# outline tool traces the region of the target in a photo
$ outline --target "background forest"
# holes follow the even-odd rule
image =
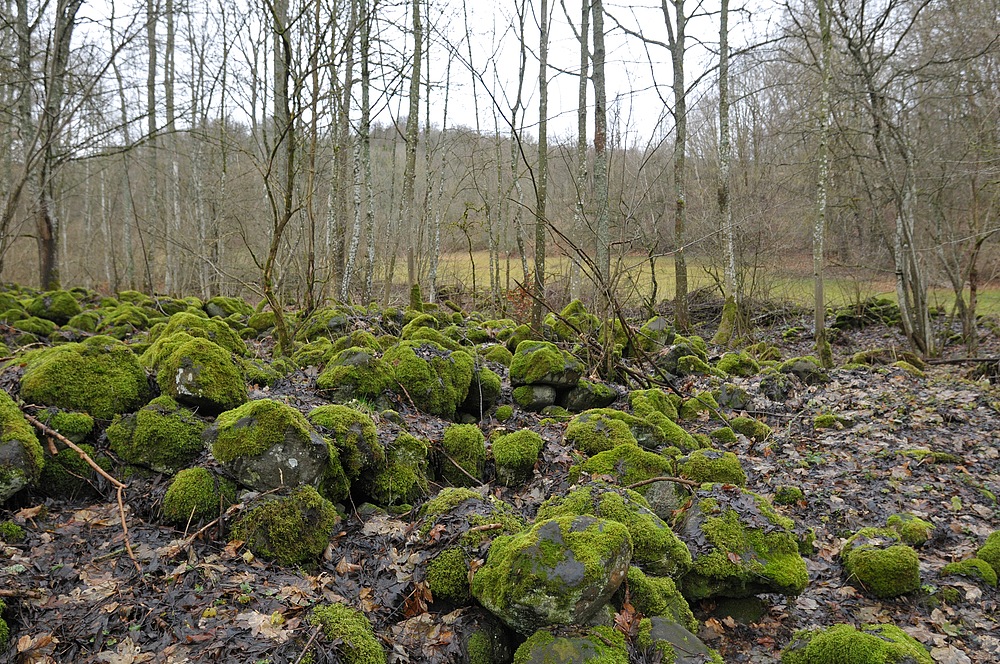
[[[754,6],[662,0],[660,6],[544,0],[462,4],[444,0],[241,0],[154,0],[96,5],[79,0],[3,0],[0,11],[0,279],[50,288],[60,282],[102,289],[234,295],[311,308],[325,299],[389,302],[417,282],[432,302],[443,294],[500,310],[526,301],[526,291],[557,308],[571,297],[649,306],[673,297],[679,326],[684,327],[688,290],[710,283],[739,306],[773,294],[778,285],[822,311],[831,276],[853,275],[837,296],[860,298],[882,290],[896,293],[909,342],[922,353],[935,352],[930,316],[935,293],[963,323],[970,352],[978,296],[1000,269],[995,234],[1000,225],[1000,4],[995,0],[798,0]]]

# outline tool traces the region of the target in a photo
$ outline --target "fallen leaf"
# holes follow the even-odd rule
[[[971,664],[972,661],[966,653],[953,646],[933,648],[931,651],[931,657],[939,664]]]

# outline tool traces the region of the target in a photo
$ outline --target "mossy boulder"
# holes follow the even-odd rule
[[[551,497],[540,506],[536,517],[537,521],[571,515],[588,515],[617,522],[623,525],[628,529],[634,549],[632,563],[650,574],[661,576],[680,576],[690,568],[692,561],[690,553],[684,543],[680,541],[667,524],[650,510],[647,502],[637,492],[598,482],[574,489],[563,495]]]
[[[887,517],[886,527],[893,529],[898,533],[903,543],[918,548],[922,546],[931,539],[935,528],[934,524],[915,515],[907,513],[898,513]]]
[[[482,477],[486,456],[485,436],[476,424],[451,424],[444,431],[441,443],[442,454],[439,463],[439,477],[453,486],[474,486]]]
[[[676,335],[676,331],[667,318],[660,316],[655,316],[642,325],[635,336],[633,342],[634,348],[630,350],[630,355],[637,356],[643,354],[656,353],[673,342]]]
[[[585,369],[582,363],[571,354],[558,348],[555,344],[548,342],[527,340],[519,343],[510,365],[510,379],[512,386],[539,384],[567,390],[576,386]]]
[[[161,337],[173,335],[178,332],[184,332],[194,337],[207,339],[233,353],[246,356],[247,350],[246,344],[234,330],[222,320],[218,318],[207,318],[185,311],[171,316],[165,326],[150,332],[150,341],[155,342]]]
[[[987,562],[997,573],[1000,577],[1000,529],[990,534],[983,546],[978,549],[977,553],[977,557]]]
[[[812,356],[804,356],[789,359],[781,363],[777,368],[779,372],[797,377],[803,383],[807,385],[816,385],[828,382],[829,376],[823,368],[820,360]]]
[[[664,617],[652,616],[653,617],[640,619],[638,633],[634,642],[639,648],[647,653],[652,653],[654,660],[668,664],[725,664],[720,654],[711,649],[684,625]]]
[[[624,580],[632,555],[632,544],[627,528],[617,522],[586,516],[565,516],[537,522],[529,530],[513,536],[501,536],[494,540],[485,564],[476,572],[472,584],[472,591],[477,600],[516,632],[527,635],[544,626],[583,624],[609,600]]]
[[[512,389],[512,397],[514,401],[521,409],[535,412],[539,412],[555,404],[558,397],[558,393],[556,389],[549,385],[522,385]]]
[[[84,332],[91,333],[95,333],[102,320],[101,314],[93,310],[86,310],[72,317],[66,324],[67,327]]]
[[[648,617],[658,616],[683,625],[686,629],[695,632],[698,628],[698,623],[685,599],[670,576],[661,577],[647,575],[640,568],[633,566],[628,569],[626,581],[622,588],[627,588],[630,601],[637,611]],[[620,589],[618,594],[619,600],[624,600],[624,590]]]
[[[25,308],[30,315],[54,322],[58,325],[65,325],[72,317],[81,313],[82,309],[79,303],[68,290],[54,290],[39,295],[28,302]]]
[[[430,479],[429,462],[430,447],[429,442],[402,431],[386,449],[387,463],[373,470],[370,478],[362,482],[369,496],[376,504],[387,506],[411,504],[428,495]]]
[[[998,582],[998,576],[996,571],[984,560],[975,557],[957,562],[950,563],[941,568],[940,574],[942,577],[955,575],[962,576],[981,582],[990,587],[996,587]]]
[[[707,351],[703,340],[697,337],[689,337],[675,336],[670,345],[662,350],[652,358],[657,368],[669,374],[678,375],[686,375],[690,373],[709,373],[713,370],[707,364]]]
[[[934,661],[925,647],[901,629],[889,624],[863,625],[858,629],[851,625],[843,624],[824,628],[799,631],[794,634],[790,643],[782,652],[781,664],[933,664]]]
[[[582,463],[570,469],[569,480],[576,483],[585,474],[624,486],[630,485],[657,477],[673,475],[675,471],[675,463],[666,456],[646,450],[633,443],[620,445],[610,450],[596,454]],[[664,519],[670,518],[670,514],[688,499],[689,494],[685,488],[673,483],[656,482],[640,486],[635,490],[647,500],[655,514]]]
[[[443,489],[422,505],[418,513],[419,517],[417,531],[422,537],[432,533],[445,532],[450,534],[448,542],[461,547],[471,560],[484,557],[493,539],[502,535],[511,535],[521,532],[525,522],[516,514],[511,506],[492,495],[488,495],[466,488],[449,487]],[[431,537],[425,544],[432,550],[438,542]]]
[[[80,444],[93,432],[95,424],[93,417],[87,413],[83,413],[66,411],[55,408],[48,408],[38,412],[36,416],[39,420],[76,444]]]
[[[799,594],[809,581],[806,566],[799,552],[797,537],[791,520],[777,513],[763,497],[734,485],[712,484],[700,488],[679,516],[678,536],[687,544],[693,558],[693,568],[680,581],[681,590],[690,601],[714,596],[733,597],[747,597],[762,593]]]
[[[32,357],[21,379],[21,397],[27,402],[57,407],[65,410],[86,412],[98,419],[110,419],[115,415],[137,409],[146,403],[152,395],[145,371],[132,351],[125,344],[106,336],[94,336],[80,343],[69,343],[47,349]]]
[[[537,631],[519,646],[514,655],[513,664],[574,664],[588,662],[595,664],[628,664],[630,660],[623,633],[609,627],[597,626],[574,635],[565,635],[542,629]]]
[[[561,405],[571,412],[581,412],[592,409],[610,406],[618,397],[617,392],[606,384],[582,379],[562,398]]]
[[[205,338],[196,337],[180,343],[158,367],[157,382],[163,393],[171,396],[179,402],[212,414],[235,408],[246,401],[248,396],[247,387],[242,373],[229,350]]]
[[[631,444],[637,444],[637,440],[631,429],[627,420],[623,418],[616,417],[603,411],[588,411],[580,414],[572,419],[566,429],[564,441],[588,455],[593,455],[610,450],[620,445]]]
[[[748,377],[757,374],[760,370],[760,366],[757,361],[746,352],[743,351],[739,352],[730,352],[726,353],[720,358],[716,364],[716,369],[729,376],[737,376]]]
[[[364,614],[343,604],[331,604],[315,607],[309,619],[309,623],[320,628],[325,639],[335,644],[339,660],[345,664],[386,664],[385,652],[375,635],[370,622]]]
[[[734,453],[705,448],[693,451],[684,459],[679,462],[678,469],[681,476],[698,482],[718,483],[745,486],[747,481],[747,476],[740,463],[739,459]]]
[[[317,388],[323,391],[330,400],[345,402],[355,398],[376,398],[387,388],[392,386],[392,373],[374,349],[359,347],[351,347],[338,352],[332,356],[316,380]]]
[[[345,405],[334,404],[315,408],[308,413],[307,419],[324,434],[330,437],[338,452],[339,460],[348,479],[353,482],[365,476],[384,468],[386,463],[386,452],[378,437],[378,431],[372,418],[365,413]]]
[[[472,600],[469,578],[469,567],[466,554],[461,547],[451,547],[442,551],[428,561],[425,570],[425,580],[433,596],[435,602],[441,600],[457,606],[468,604]]]
[[[173,474],[190,464],[204,450],[201,437],[206,425],[189,410],[182,407],[170,396],[164,395],[155,399],[135,413],[117,417],[107,430],[107,436],[112,450],[123,460],[130,464],[147,467],[158,472]]]
[[[350,322],[350,311],[339,307],[320,307],[308,317],[301,325],[295,335],[296,342],[308,342],[321,336],[334,337],[342,335],[347,329]]]
[[[718,390],[713,393],[714,398],[718,406],[731,410],[741,411],[751,408],[752,402],[752,397],[746,389],[732,383],[724,383]]]
[[[742,434],[753,441],[760,442],[766,440],[773,432],[770,426],[760,421],[749,417],[741,416],[739,417],[731,418],[729,422],[731,428],[736,432]]]
[[[49,336],[59,329],[57,324],[49,320],[33,316],[28,317],[15,320],[12,324],[13,328],[38,338],[45,338]]]
[[[550,328],[553,335],[562,341],[572,341],[589,335],[598,330],[600,326],[600,318],[588,312],[584,304],[578,299],[574,299],[566,305],[557,316],[554,312],[548,314],[543,321],[543,326]]]
[[[920,588],[919,558],[913,548],[902,542],[897,531],[887,528],[863,528],[845,542],[840,554],[848,580],[876,597],[889,598],[907,594]]]
[[[454,419],[458,409],[468,396],[475,368],[475,359],[466,351],[452,351],[432,342],[404,341],[384,352],[382,359],[392,379],[389,387],[409,397],[419,410],[448,419]]]
[[[231,540],[242,540],[255,555],[275,560],[284,565],[298,565],[315,563],[328,546],[339,517],[333,504],[324,498],[311,486],[302,486],[283,496],[268,495],[259,499],[258,504],[234,522],[230,535]]]
[[[635,415],[648,421],[655,425],[659,426],[663,419],[675,421],[679,418],[677,407],[672,399],[662,390],[658,388],[652,388],[643,390],[636,390],[629,392],[628,401]]]
[[[514,432],[497,436],[491,441],[491,450],[495,464],[498,481],[506,486],[517,486],[531,478],[534,466],[544,445],[544,441],[539,434],[529,429],[522,429]]]
[[[243,486],[259,491],[267,491],[282,487],[296,487],[302,485],[319,485],[331,462],[331,454],[329,446],[301,413],[290,406],[275,400],[264,399],[249,402],[235,409],[222,413],[204,433],[204,439],[213,456],[232,477]]]
[[[209,317],[214,317],[227,318],[233,315],[248,317],[254,313],[254,309],[250,305],[240,298],[221,296],[214,296],[203,304],[203,308]]]
[[[679,418],[683,420],[693,420],[699,418],[702,413],[714,414],[720,407],[712,393],[706,391],[684,400],[678,411]]]
[[[218,517],[236,501],[236,486],[230,480],[220,477],[200,466],[179,471],[173,479],[163,499],[163,516],[169,522],[182,526]]]

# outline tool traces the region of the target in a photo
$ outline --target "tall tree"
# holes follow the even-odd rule
[[[828,0],[817,0],[820,34],[819,64],[821,80],[818,141],[818,167],[816,197],[816,215],[814,220],[813,237],[814,309],[814,338],[817,356],[825,367],[830,368],[833,364],[832,352],[827,336],[825,324],[826,310],[824,292],[824,269],[825,263],[824,248],[826,231],[827,209],[829,182],[829,155],[831,103],[833,41],[831,32]]]
[[[688,279],[685,250],[687,240],[686,221],[686,171],[687,129],[687,101],[684,64],[686,48],[686,27],[688,18],[685,13],[684,0],[661,0],[661,9],[668,35],[668,43],[673,71],[672,86],[674,105],[673,114],[675,126],[675,136],[673,155],[673,212],[674,226],[675,300],[674,304],[675,322],[678,329],[687,330],[690,324],[688,306]],[[671,18],[668,3],[673,7],[673,18]]]
[[[535,208],[534,300],[532,310],[532,327],[540,331],[544,311],[545,291],[546,232],[547,217],[546,213],[548,174],[548,60],[550,16],[548,0],[541,0],[539,19],[540,34],[539,39],[539,120],[538,151],[535,190],[536,197]]]
[[[605,63],[606,56],[604,26],[604,9],[603,0],[592,0],[594,49],[593,54],[593,82],[595,94],[594,121],[594,145],[595,149],[594,176],[594,184],[596,209],[596,256],[597,278],[602,306],[606,306],[612,295],[610,291],[610,251],[609,186],[607,144],[607,109]]]

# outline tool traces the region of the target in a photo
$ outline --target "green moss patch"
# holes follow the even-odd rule
[[[476,424],[452,424],[445,429],[441,444],[444,455],[439,464],[439,477],[454,486],[474,486],[477,480],[481,480],[486,457],[485,436]]]
[[[112,450],[127,463],[148,467],[158,472],[175,473],[191,463],[203,450],[201,436],[206,424],[189,410],[182,407],[171,397],[164,395],[155,399],[134,414],[118,417],[106,431]]]
[[[640,569],[634,566],[629,568],[627,576],[627,587],[631,602],[636,609],[646,616],[658,616],[667,618],[682,625],[692,632],[697,632],[698,623],[685,599],[676,586],[672,578],[666,577],[648,576]],[[619,597],[623,596],[623,592],[619,590]]]
[[[310,624],[320,627],[325,638],[336,645],[341,660],[346,664],[386,664],[386,656],[372,629],[371,622],[360,612],[340,603],[314,607],[309,620]]]
[[[680,462],[678,469],[682,476],[698,482],[733,484],[739,486],[746,486],[747,476],[741,465],[737,456],[731,452],[725,452],[713,449],[700,449],[692,452]]]
[[[248,393],[242,372],[234,361],[230,351],[204,338],[193,338],[178,345],[159,365],[157,381],[162,391],[183,403],[213,413],[234,408],[247,400]]]
[[[831,627],[797,632],[788,647],[782,652],[781,664],[933,664],[934,660],[923,645],[894,625],[863,625],[859,630],[850,625],[836,625]]]
[[[198,467],[182,470],[175,476],[163,499],[163,515],[166,520],[177,525],[184,525],[218,517],[236,500],[236,486],[230,481],[215,475],[205,468]]]
[[[325,550],[331,539],[334,527],[340,521],[336,509],[311,486],[303,486],[286,496],[265,498],[260,505],[252,509],[234,523],[230,536],[232,540],[242,540],[257,555],[273,559],[282,564],[295,565],[314,563]]]
[[[16,492],[36,482],[40,475],[44,462],[44,453],[32,427],[25,419],[17,405],[8,395],[5,390],[0,390],[0,504],[6,500]]]
[[[998,576],[995,570],[985,561],[978,558],[971,558],[961,561],[947,564],[941,570],[941,576],[947,576],[956,575],[971,578],[982,582],[991,587],[996,587],[998,582]]]
[[[528,429],[523,429],[515,432],[498,436],[494,438],[491,444],[491,449],[496,467],[498,480],[506,486],[515,486],[526,481],[531,477],[533,468],[544,445],[544,441],[539,434]]]
[[[876,597],[883,598],[895,597],[917,590],[920,586],[919,560],[916,552],[908,545],[901,543],[901,538],[895,530],[884,528],[864,528],[848,539],[841,551],[841,557],[849,580],[857,584]]]
[[[469,567],[466,555],[460,547],[452,547],[441,552],[428,562],[426,568],[425,579],[435,600],[444,600],[453,604],[460,605],[468,603],[471,599],[471,594],[469,580]]]
[[[432,342],[422,342],[404,341],[386,351],[382,359],[393,380],[390,388],[409,398],[421,411],[448,419],[454,419],[459,406],[467,399],[473,376],[475,361],[471,355],[464,351],[452,351]]]

